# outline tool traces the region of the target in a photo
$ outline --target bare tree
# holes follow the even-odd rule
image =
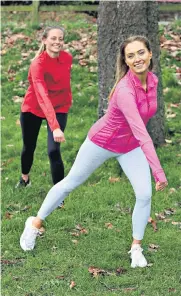
[[[164,104],[162,94],[161,71],[160,73],[159,53],[160,51],[158,33],[158,5],[156,1],[101,1],[99,5],[98,14],[98,64],[99,86],[99,101],[98,114],[100,118],[103,115],[107,107],[108,100],[107,99],[109,93],[112,88],[114,83],[116,59],[119,46],[124,39],[132,35],[144,35],[150,40],[153,52],[154,71],[157,75],[159,79],[158,94],[158,109],[157,114],[149,123],[148,129],[155,145],[159,145],[164,143]]]

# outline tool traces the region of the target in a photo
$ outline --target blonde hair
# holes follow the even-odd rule
[[[114,92],[119,81],[125,76],[129,69],[125,61],[125,49],[128,44],[133,42],[135,41],[139,41],[143,43],[145,45],[149,52],[151,52],[151,48],[149,40],[144,36],[136,35],[137,36],[132,36],[123,41],[123,43],[121,44],[117,58],[116,67],[116,76],[115,74],[116,81],[108,97],[109,101],[110,100]],[[149,70],[152,70],[153,68],[153,60],[151,59],[150,61]]]
[[[58,29],[62,31],[64,36],[65,32],[63,28],[59,26],[49,26],[47,27],[46,27],[42,35],[42,39],[45,38],[45,40],[48,36],[48,33],[53,29]],[[42,42],[39,49],[36,54],[34,58],[31,60],[33,60],[38,56],[44,51],[46,50],[46,45]]]

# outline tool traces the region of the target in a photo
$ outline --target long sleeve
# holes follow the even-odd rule
[[[140,146],[144,153],[152,170],[152,173],[156,183],[157,181],[163,182],[167,181],[163,170],[161,166],[154,147],[152,140],[147,131],[144,123],[140,115],[135,99],[135,95],[130,91],[123,87],[122,89],[122,87],[118,89],[117,94],[117,104],[120,110],[123,114],[129,125],[134,136],[138,141]]]
[[[37,62],[33,62],[31,66],[31,74],[34,90],[39,104],[48,122],[49,126],[52,131],[56,129],[56,128],[60,128],[60,127],[56,118],[56,116],[55,111],[51,102],[49,98],[47,87],[44,78],[44,69],[42,64],[38,61]]]

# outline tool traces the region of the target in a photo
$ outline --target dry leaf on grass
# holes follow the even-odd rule
[[[159,247],[159,245],[151,244],[149,244],[149,246],[148,250],[152,252],[157,252],[157,251]]]
[[[78,244],[78,240],[72,240],[72,241],[75,245]]]
[[[71,281],[70,286],[69,285],[70,289],[73,289],[76,285],[77,284],[73,281]]]
[[[181,222],[178,222],[172,221],[172,225],[181,225]]]
[[[10,220],[10,218],[11,220],[13,216],[14,215],[8,212],[5,213],[5,218]]]
[[[151,216],[148,220],[148,222],[152,224],[153,230],[156,232],[158,230],[156,221],[152,219],[152,218]]]
[[[88,269],[89,273],[94,277],[97,277],[99,275],[113,275],[113,273],[111,273],[103,269],[98,268],[93,266],[90,266]]]
[[[110,223],[105,223],[105,225],[108,229],[112,229],[113,227],[114,226]]]
[[[119,182],[120,181],[120,177],[109,177],[109,182],[112,183]]]
[[[62,275],[58,276],[56,276],[56,279],[64,280],[66,278]]]

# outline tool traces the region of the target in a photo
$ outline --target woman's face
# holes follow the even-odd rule
[[[48,34],[47,38],[44,38],[43,41],[46,46],[46,49],[49,54],[50,52],[50,55],[55,55],[59,53],[63,46],[64,42],[64,36],[63,32],[59,29],[51,29],[48,33]]]
[[[149,52],[147,48],[143,42],[138,41],[134,41],[130,43],[125,47],[125,61],[128,66],[132,72],[139,75],[147,72],[150,64],[150,61],[152,57],[152,52]]]

